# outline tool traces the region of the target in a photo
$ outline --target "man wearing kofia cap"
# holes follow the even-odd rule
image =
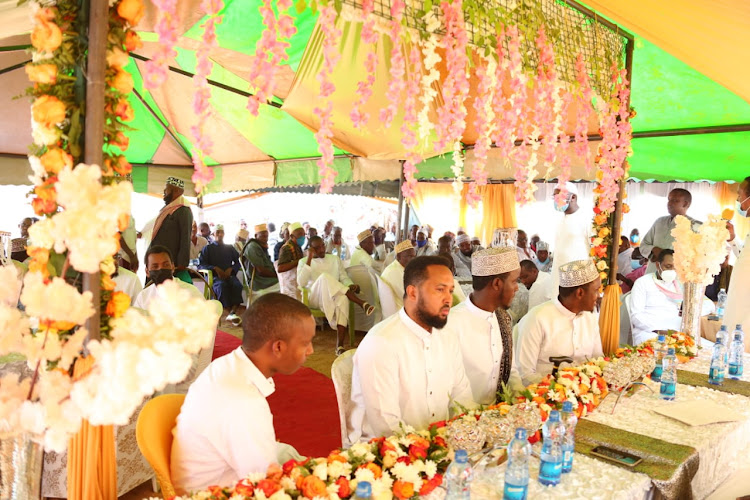
[[[389,285],[394,292],[396,303],[399,308],[403,307],[404,293],[404,271],[407,264],[416,256],[416,252],[410,240],[406,239],[395,246],[395,260],[385,268],[380,278]]]
[[[372,256],[375,246],[374,237],[370,230],[368,229],[359,233],[357,237],[359,244],[352,253],[352,255],[349,266],[362,265],[374,269],[379,273],[383,270],[382,263],[376,261]]]
[[[191,238],[193,219],[192,212],[183,196],[185,184],[183,180],[170,176],[167,180],[163,195],[163,199],[166,205],[161,210],[155,220],[150,247],[160,246],[167,247],[174,259],[174,277],[192,284],[192,280],[187,270],[190,258]]]

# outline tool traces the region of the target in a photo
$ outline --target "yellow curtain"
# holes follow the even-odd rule
[[[117,500],[117,475],[114,431],[113,426],[91,426],[88,421],[84,421],[80,431],[70,440],[68,452],[67,477],[67,484],[68,500]],[[74,379],[79,379],[91,370],[94,360],[92,356],[77,359],[74,368]]]
[[[613,284],[606,287],[604,291],[604,295],[601,306],[599,324],[603,353],[607,355],[615,352],[619,345],[620,327],[620,288],[618,284]]]
[[[736,203],[739,186],[738,183],[729,184],[724,182],[715,183],[716,196],[721,206],[722,210],[727,209],[731,209],[735,212],[732,221],[738,241],[743,242],[750,230],[750,218],[741,216],[736,213]]]
[[[465,184],[461,195],[459,214],[459,225],[465,227],[472,236],[479,236],[483,244],[487,246],[492,242],[493,233],[496,228],[509,227],[517,227],[514,185],[510,184],[490,184],[478,187],[478,193],[481,197],[481,206],[476,209],[472,209],[466,200],[469,185]]]
[[[454,191],[451,183],[441,183],[419,182],[415,190],[415,195],[411,202],[411,207],[417,214],[422,224],[430,224],[433,228],[433,239],[437,240],[446,230],[455,232],[458,225],[458,216],[459,202],[458,197]]]

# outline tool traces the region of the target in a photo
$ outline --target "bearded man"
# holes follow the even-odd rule
[[[174,277],[192,285],[192,280],[187,269],[190,260],[191,236],[193,216],[187,202],[183,196],[184,192],[184,181],[173,177],[168,177],[163,194],[163,199],[166,205],[161,209],[154,223],[150,247],[161,246],[168,248],[173,257],[175,269]]]

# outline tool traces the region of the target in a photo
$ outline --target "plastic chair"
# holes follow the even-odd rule
[[[215,294],[213,291],[213,271],[206,269],[198,270],[200,276],[205,284],[204,293],[204,297],[208,300],[215,298]],[[213,293],[214,297],[211,297]]]
[[[381,277],[377,276],[376,278],[379,300],[381,308],[381,312],[383,319],[387,318],[398,312],[399,308],[395,292],[391,286],[385,281]]]
[[[306,287],[301,287],[300,285],[299,289],[302,295],[302,302],[310,309],[311,313],[314,318],[326,318],[325,314],[322,310],[311,307],[309,301],[309,296],[310,290]],[[349,316],[348,327],[350,339],[350,345],[354,346],[355,340],[354,308],[353,302],[349,301]],[[331,325],[331,327],[335,329],[337,325]]]
[[[621,296],[620,317],[620,334],[619,341],[620,345],[633,345],[633,337],[632,324],[630,316],[630,311],[631,297],[630,292],[628,292]]]
[[[355,308],[353,319],[355,326],[355,330],[365,331],[369,331],[372,326],[380,321],[381,312],[380,311],[377,284],[375,277],[376,272],[364,265],[356,265],[346,269],[347,274],[354,284],[359,286],[360,291],[357,295],[363,300],[374,306],[375,310],[372,315],[367,316],[361,308]]]
[[[184,394],[165,394],[150,400],[145,404],[138,417],[136,428],[136,438],[139,449],[154,471],[164,498],[170,498],[176,495],[174,486],[171,479],[171,451],[173,439],[172,431],[176,424],[176,419],[179,414],[185,398]]]
[[[351,413],[355,406],[351,398],[351,392],[353,368],[353,359],[356,349],[352,349],[345,352],[335,359],[331,367],[331,375],[335,390],[339,412],[342,447],[347,448],[353,444],[349,442],[349,434],[351,430],[349,425]]]

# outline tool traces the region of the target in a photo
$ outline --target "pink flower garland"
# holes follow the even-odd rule
[[[405,4],[403,0],[392,0],[390,13],[391,17],[389,34],[392,44],[391,55],[390,57],[391,67],[389,72],[391,77],[389,81],[386,96],[389,103],[386,107],[380,110],[379,116],[385,127],[389,128],[396,114],[402,98],[402,94],[405,88],[404,73],[405,75],[405,63],[402,51],[401,40],[403,30],[402,23],[403,15],[405,8]]]
[[[337,48],[338,41],[341,36],[341,30],[336,28],[336,11],[332,2],[321,9],[319,21],[323,39],[322,49],[324,61],[320,71],[316,77],[320,85],[319,101],[322,105],[314,107],[313,112],[320,120],[319,130],[314,134],[322,157],[316,162],[319,168],[320,188],[320,193],[328,193],[332,191],[337,172],[332,168],[334,152],[332,140],[333,134],[333,125],[332,118],[333,104],[330,98],[336,88],[330,78],[340,58],[340,54]]]
[[[378,35],[375,30],[375,19],[372,15],[374,4],[374,0],[363,0],[362,5],[362,14],[364,21],[361,33],[361,38],[363,42],[370,45],[370,50],[365,61],[366,77],[357,84],[357,94],[358,98],[355,102],[350,117],[355,128],[361,129],[369,122],[370,114],[364,111],[364,107],[372,96],[372,89],[376,80],[376,72],[378,64],[378,59],[375,45],[378,40]]]
[[[177,4],[177,0],[154,0],[153,2],[157,10],[157,19],[155,30],[159,39],[158,47],[151,60],[145,62],[143,78],[143,84],[146,89],[154,89],[159,87],[164,84],[167,78],[169,61],[173,59],[177,54],[174,48],[177,43],[178,33]]]
[[[405,182],[402,186],[402,192],[405,198],[410,199],[414,197],[417,181],[415,177],[417,170],[416,165],[422,160],[421,156],[417,151],[418,142],[416,133],[417,121],[417,114],[416,103],[419,96],[422,73],[422,60],[420,47],[418,43],[412,43],[409,54],[410,72],[409,76],[406,80],[406,98],[404,102],[404,120],[400,129],[402,136],[402,144],[407,150],[406,159],[403,166]]]
[[[478,137],[474,147],[474,162],[472,170],[472,180],[466,198],[471,207],[476,208],[481,198],[477,191],[477,187],[487,185],[488,175],[485,168],[491,143],[492,123],[493,116],[491,107],[497,82],[493,85],[491,71],[489,58],[480,57],[480,61],[477,67],[476,72],[478,83],[477,94],[474,100],[473,105],[476,114],[475,125]]]
[[[539,53],[536,84],[537,96],[536,118],[540,133],[544,152],[543,159],[545,167],[549,168],[556,158],[558,134],[555,129],[559,127],[560,120],[557,90],[555,85],[556,77],[553,47],[546,37],[545,27],[540,26],[536,42]]]
[[[560,160],[560,173],[558,177],[558,183],[561,187],[555,198],[555,203],[559,206],[563,206],[568,195],[566,184],[571,179],[571,169],[570,165],[571,161],[569,154],[570,145],[569,138],[563,127],[559,134],[559,140],[557,156]],[[562,99],[561,116],[567,116],[568,111],[573,97],[570,93],[566,92]]]
[[[436,127],[438,139],[437,144],[437,149],[442,150],[448,145],[461,140],[465,127],[466,109],[464,103],[469,91],[469,81],[466,71],[468,64],[466,49],[468,42],[468,38],[465,28],[462,6],[462,0],[455,0],[451,3],[445,1],[441,2],[440,7],[445,20],[446,33],[444,37],[445,57],[448,73],[443,85],[443,92],[444,104],[438,111],[438,122]]]
[[[276,76],[280,63],[289,58],[286,52],[291,43],[280,39],[289,39],[297,32],[293,18],[287,14],[280,14],[277,19],[272,0],[263,0],[263,5],[259,8],[265,27],[260,39],[257,43],[255,54],[251,60],[251,69],[249,77],[251,94],[248,100],[247,108],[253,116],[257,116],[259,111],[259,104],[268,102],[273,97],[276,84]],[[276,7],[280,13],[290,8],[293,0],[276,0]]]
[[[215,27],[221,20],[218,14],[224,6],[223,0],[203,0],[200,7],[210,17],[202,26],[204,30],[200,46],[196,52],[196,73],[193,79],[195,90],[193,98],[193,110],[198,119],[196,124],[190,128],[194,146],[193,155],[194,172],[192,179],[197,193],[201,192],[206,185],[214,178],[215,174],[213,170],[205,165],[205,157],[211,154],[213,146],[211,139],[205,133],[205,125],[213,114],[209,101],[211,93],[207,81],[213,66],[209,56],[212,49],[218,46],[216,36]]]
[[[576,95],[576,101],[578,105],[575,128],[575,146],[574,150],[576,155],[584,158],[586,170],[589,172],[592,166],[592,162],[588,144],[588,122],[590,117],[594,112],[592,105],[593,92],[590,85],[589,77],[583,55],[579,53],[576,60],[576,78],[578,86],[578,91]]]

